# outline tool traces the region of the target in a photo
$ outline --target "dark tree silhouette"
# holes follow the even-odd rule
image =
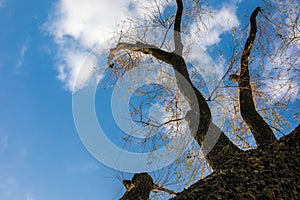
[[[166,51],[153,45],[145,44],[140,42],[132,43],[120,43],[113,49],[111,49],[108,64],[113,67],[113,60],[116,53],[122,50],[132,51],[150,55],[155,58],[172,66],[175,72],[176,82],[180,91],[188,102],[191,109],[187,112],[186,117],[190,127],[195,134],[194,138],[202,148],[206,159],[213,171],[210,175],[205,178],[200,180],[181,192],[175,193],[170,190],[160,187],[154,183],[150,175],[146,173],[138,173],[133,176],[132,180],[124,180],[123,182],[127,192],[122,196],[121,200],[148,200],[151,190],[160,190],[174,195],[174,199],[300,199],[300,124],[290,133],[278,140],[275,136],[272,129],[259,113],[254,102],[253,90],[250,83],[249,60],[258,29],[256,20],[262,11],[258,6],[250,15],[250,32],[244,46],[240,60],[240,75],[234,74],[230,76],[230,80],[238,83],[239,93],[239,105],[242,118],[254,136],[258,148],[245,151],[237,147],[222,131],[217,125],[213,124],[212,120],[211,111],[205,98],[192,82],[188,72],[187,65],[182,55],[183,47],[181,36],[181,24],[183,9],[183,4],[182,0],[176,0],[177,6],[177,11],[175,16],[174,31],[174,36],[175,50],[171,52]],[[210,133],[219,133],[219,138],[216,144],[204,143],[205,136]],[[196,95],[197,101],[194,101],[190,93],[185,90],[186,86],[186,82],[180,81],[183,76]],[[198,126],[194,128],[195,119],[199,120]],[[201,111],[197,113],[196,107]]]

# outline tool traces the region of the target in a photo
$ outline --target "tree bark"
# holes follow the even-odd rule
[[[221,199],[262,199],[283,200],[288,199],[295,200],[300,199],[300,124],[298,127],[288,135],[283,137],[278,141],[265,147],[246,152],[243,157],[238,156],[232,157],[232,159],[223,165],[222,169],[218,169],[204,179],[199,181],[180,193],[179,192],[173,200],[182,200]]]
[[[126,192],[120,200],[148,200],[151,191],[154,187],[154,184],[152,179],[151,176],[146,173],[140,173],[134,175],[131,181],[127,180],[123,181],[123,183],[126,188]]]
[[[254,199],[285,200],[287,199],[294,200],[300,199],[300,123],[291,133],[277,141],[265,147],[245,152],[242,156],[238,155],[234,156],[222,166],[222,168],[216,170],[207,177],[190,186],[189,188],[177,194],[172,200],[190,200],[225,199],[235,199],[256,200]],[[121,200],[148,200],[150,191],[154,189],[153,182],[148,176],[136,190],[131,190],[125,193]],[[136,179],[137,173],[133,178],[132,183]],[[144,199],[138,194],[143,194]],[[142,176],[146,176],[144,172]],[[152,189],[148,189],[152,186]]]

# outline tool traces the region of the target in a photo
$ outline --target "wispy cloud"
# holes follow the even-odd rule
[[[289,76],[285,76],[287,77],[281,77],[278,79],[274,80],[270,80],[266,81],[266,85],[265,89],[267,93],[277,101],[281,101],[282,99],[294,101],[300,98],[299,91],[300,93],[300,87],[298,83],[296,81],[298,80],[295,80]]]
[[[29,45],[31,41],[30,38],[27,38],[24,43],[20,50],[18,62],[15,68],[17,72],[19,72],[21,67],[22,67],[24,58],[28,49]]]
[[[300,48],[296,47],[295,48],[291,48],[287,51],[285,56],[280,57],[280,56],[275,57],[275,59],[265,65],[264,72],[269,78],[263,81],[264,85],[262,90],[276,101],[282,101],[283,99],[287,101],[294,101],[300,98],[300,93],[299,76],[297,72],[297,67],[292,66],[288,63],[281,63],[281,60],[287,61],[288,60],[295,57],[294,53],[299,53]],[[295,63],[294,62],[295,66],[299,66],[299,60],[297,59]]]
[[[196,43],[205,48],[206,47],[211,46],[217,44],[221,41],[221,35],[229,31],[234,27],[236,27],[240,25],[240,23],[236,14],[236,8],[233,3],[233,5],[229,6],[225,6],[223,7],[219,10],[212,10],[213,15],[213,19],[210,15],[205,16],[202,20],[201,24],[195,23],[190,26],[190,31],[191,37],[197,39]]]

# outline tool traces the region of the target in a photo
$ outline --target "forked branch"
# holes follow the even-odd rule
[[[231,158],[232,154],[239,153],[240,151],[225,135],[218,127],[211,122],[211,115],[210,110],[206,101],[202,94],[199,91],[193,84],[189,76],[185,61],[181,56],[175,53],[171,52],[167,52],[156,47],[152,45],[143,44],[143,43],[138,42],[134,44],[126,43],[122,43],[118,44],[116,48],[111,49],[109,57],[110,63],[114,56],[115,53],[121,50],[128,50],[140,52],[151,55],[157,59],[166,63],[170,64],[173,68],[175,72],[176,81],[178,88],[185,98],[189,104],[191,109],[188,113],[186,117],[192,130],[190,131],[195,131],[195,139],[207,154],[206,159],[210,164],[212,168],[216,169],[227,160]],[[204,143],[207,133],[212,135],[208,138],[212,138],[218,142],[214,143],[208,140]],[[186,89],[190,86],[193,90],[194,94]],[[215,135],[219,136],[219,138],[213,138]],[[182,75],[185,79],[185,81],[182,81]],[[197,95],[195,100],[194,98],[193,94]],[[199,122],[194,120],[199,119]]]
[[[202,148],[206,155],[206,158],[212,168],[215,169],[222,165],[226,160],[231,158],[232,154],[239,153],[241,152],[225,135],[216,125],[212,123],[211,114],[210,109],[204,97],[199,90],[195,87],[190,78],[184,58],[175,52],[167,52],[153,45],[143,44],[145,43],[137,42],[135,44],[129,43],[120,43],[114,48],[110,50],[110,54],[108,60],[108,66],[112,63],[115,55],[118,51],[125,50],[129,50],[151,55],[155,58],[172,66],[175,72],[176,83],[180,91],[187,101],[190,107],[190,111],[187,112],[186,118],[188,122],[195,139]],[[181,19],[177,18],[182,16],[182,11],[183,7],[182,2],[177,0],[178,8],[176,16],[177,20],[174,26],[174,30],[180,31],[180,25]],[[208,133],[210,135],[209,139],[205,140]],[[192,92],[189,90],[186,88],[192,88]]]

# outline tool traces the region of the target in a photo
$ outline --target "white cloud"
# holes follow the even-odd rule
[[[29,38],[27,38],[24,43],[20,51],[19,56],[18,62],[15,68],[16,68],[17,71],[19,71],[21,66],[23,65],[23,61],[25,56],[28,49],[28,47],[31,41]]]
[[[61,0],[56,6],[56,11],[54,15],[54,20],[50,20],[48,23],[50,30],[57,40],[61,42],[65,42],[65,36],[69,36],[73,38],[85,47],[91,47],[97,44],[103,44],[106,40],[111,38],[111,35],[116,28],[116,25],[130,16],[135,15],[142,15],[143,13],[142,5],[145,7],[151,7],[150,1],[142,0],[144,1],[130,0],[112,0],[108,1],[90,0]]]
[[[281,101],[283,99],[290,99],[293,101],[297,99],[299,99],[300,88],[299,84],[288,76],[284,77],[280,77],[279,79],[272,80],[269,80],[265,82],[266,84],[265,90],[273,99],[277,101]]]
[[[294,101],[300,98],[300,93],[299,76],[297,76],[297,70],[293,69],[288,66],[281,65],[277,63],[270,63],[266,65],[265,70],[264,70],[268,78],[267,79],[263,81],[264,85],[262,89],[265,92],[276,101],[280,101],[284,100],[289,101],[289,100]]]
[[[234,27],[238,27],[240,23],[236,14],[236,10],[234,6],[227,7],[229,6],[225,6],[218,10],[213,10],[212,13],[213,11],[212,17],[208,15],[203,18],[203,24],[199,24],[195,23],[190,26],[191,39],[192,38],[196,40],[197,40],[196,43],[203,47],[206,47],[214,45],[219,43],[221,40],[220,36],[225,33],[229,31]]]
[[[64,49],[61,56],[63,56],[64,62],[64,63],[59,65],[58,68],[59,76],[58,74],[58,79],[59,79],[65,83],[66,90],[67,89],[71,91],[76,91],[83,88],[88,82],[88,80],[92,77],[95,72],[93,67],[97,65],[97,59],[93,54],[89,54],[87,51],[83,51],[79,49]]]
[[[84,74],[80,76],[79,85],[73,87],[79,70],[86,57],[93,48],[97,45],[101,53],[109,49],[108,43],[112,42],[111,38],[117,29],[117,24],[120,24],[129,17],[133,15],[144,15],[146,11],[142,7],[148,7],[150,12],[153,3],[152,1],[144,0],[140,1],[134,0],[112,0],[108,1],[90,0],[61,0],[56,4],[54,13],[51,14],[48,21],[45,25],[45,29],[53,36],[59,48],[59,58],[60,62],[58,65],[58,78],[64,82],[67,89],[71,91],[75,91],[85,86],[91,75],[92,67],[90,66],[84,70]],[[96,59],[90,64],[96,64]],[[164,0],[161,0],[157,3],[164,2]]]
[[[65,42],[65,36],[69,36],[73,38],[80,43],[85,47],[91,47],[96,44],[102,43],[103,42],[110,37],[115,24],[121,19],[125,17],[126,7],[126,1],[118,0],[106,1],[90,0],[86,1],[82,0],[61,0],[57,5],[56,15],[56,19],[51,25],[52,30],[55,37],[60,42]]]
[[[53,36],[58,47],[59,62],[57,66],[58,72],[58,78],[64,82],[66,88],[73,92],[85,86],[88,82],[92,75],[92,69],[98,63],[96,58],[88,61],[91,65],[85,67],[84,74],[80,74],[78,84],[74,85],[78,73],[89,53],[96,45],[98,48],[98,52],[108,52],[109,47],[114,41],[112,38],[118,29],[117,25],[122,23],[127,19],[134,16],[139,16],[146,17],[147,14],[155,9],[154,1],[144,0],[112,0],[108,1],[90,0],[60,0],[55,6],[55,11],[50,15],[49,19],[45,24],[45,29]],[[221,10],[215,10],[214,19],[207,16],[204,20],[207,29],[201,27],[201,32],[198,31],[196,24],[191,26],[192,38],[197,38],[197,43],[205,47],[216,44],[221,40],[220,35],[234,27],[239,25],[239,21],[235,13],[235,7],[224,7]],[[168,1],[164,0],[159,0],[158,3],[165,7]],[[124,23],[124,29],[127,30],[131,23]]]
[[[283,101],[281,100],[290,101],[294,101],[300,98],[300,86],[299,84],[300,80],[298,67],[300,63],[299,57],[300,49],[299,45],[290,45],[285,49],[281,51],[282,44],[275,40],[276,47],[272,52],[272,59],[267,60],[263,72],[264,76],[268,78],[262,81],[264,85],[262,89],[265,92],[276,101]]]

